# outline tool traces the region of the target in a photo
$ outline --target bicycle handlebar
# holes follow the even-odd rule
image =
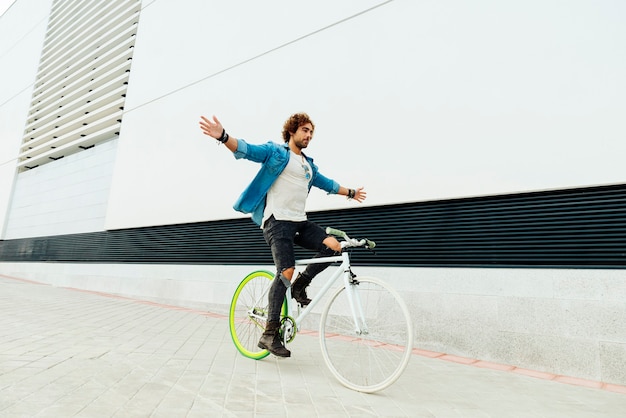
[[[349,246],[364,246],[372,250],[377,244],[373,241],[369,240],[365,238],[360,240],[352,239],[347,235],[347,233],[341,230],[329,227],[326,227],[326,234],[337,236],[342,238],[349,243]]]
[[[346,238],[347,236],[347,234],[343,231],[334,228],[328,227],[326,229],[326,233],[330,235],[338,236],[339,237]]]

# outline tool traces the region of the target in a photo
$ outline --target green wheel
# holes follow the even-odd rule
[[[246,357],[258,360],[262,359],[269,355],[269,351],[258,347],[258,342],[265,328],[268,314],[268,294],[274,275],[267,271],[259,270],[251,273],[243,279],[236,289],[231,302],[229,314],[229,326],[231,337],[238,351]],[[287,305],[285,301],[282,308],[282,316],[287,316]]]
[[[265,328],[268,311],[268,292],[274,277],[272,273],[265,271],[255,271],[246,276],[237,287],[231,302],[229,316],[229,326],[232,339],[239,352],[247,357],[258,360],[264,358],[269,355],[269,351],[258,347],[258,342]]]

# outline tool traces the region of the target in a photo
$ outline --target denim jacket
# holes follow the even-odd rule
[[[258,173],[233,206],[235,210],[244,213],[252,213],[252,219],[256,224],[261,225],[264,212],[267,194],[271,186],[287,165],[290,157],[288,144],[281,145],[270,141],[261,145],[254,145],[250,144],[239,138],[237,148],[234,155],[238,160],[242,158],[263,164]],[[331,194],[337,194],[340,186],[337,182],[320,174],[317,166],[313,163],[313,159],[303,154],[312,168],[312,175],[308,185],[309,191],[313,185]]]

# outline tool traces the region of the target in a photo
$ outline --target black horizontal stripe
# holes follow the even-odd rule
[[[313,212],[309,214],[310,219],[322,225],[345,230],[353,237],[366,237],[377,242],[376,254],[357,250],[353,252],[354,264],[371,266],[448,267],[626,268],[626,184],[615,185],[398,204]],[[0,261],[21,261],[198,264],[272,264],[271,254],[258,227],[249,220],[240,218],[215,221],[150,227],[0,241]],[[311,257],[308,251],[297,249],[297,257]]]

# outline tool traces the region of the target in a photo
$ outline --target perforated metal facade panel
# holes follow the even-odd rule
[[[81,151],[119,135],[141,5],[141,0],[80,1],[76,0],[57,0],[53,3],[38,72],[19,156],[18,167],[21,172]]]
[[[376,256],[364,251],[354,252],[354,264],[390,266],[594,268],[626,268],[626,184],[607,186],[391,205],[309,213],[310,218],[323,226],[331,226],[345,230],[353,237],[366,236],[378,242]],[[271,255],[259,228],[248,219],[233,219],[220,221],[109,231],[94,233],[0,241],[0,261],[106,262],[228,264],[272,264]],[[299,251],[297,256],[310,256],[307,252]]]

